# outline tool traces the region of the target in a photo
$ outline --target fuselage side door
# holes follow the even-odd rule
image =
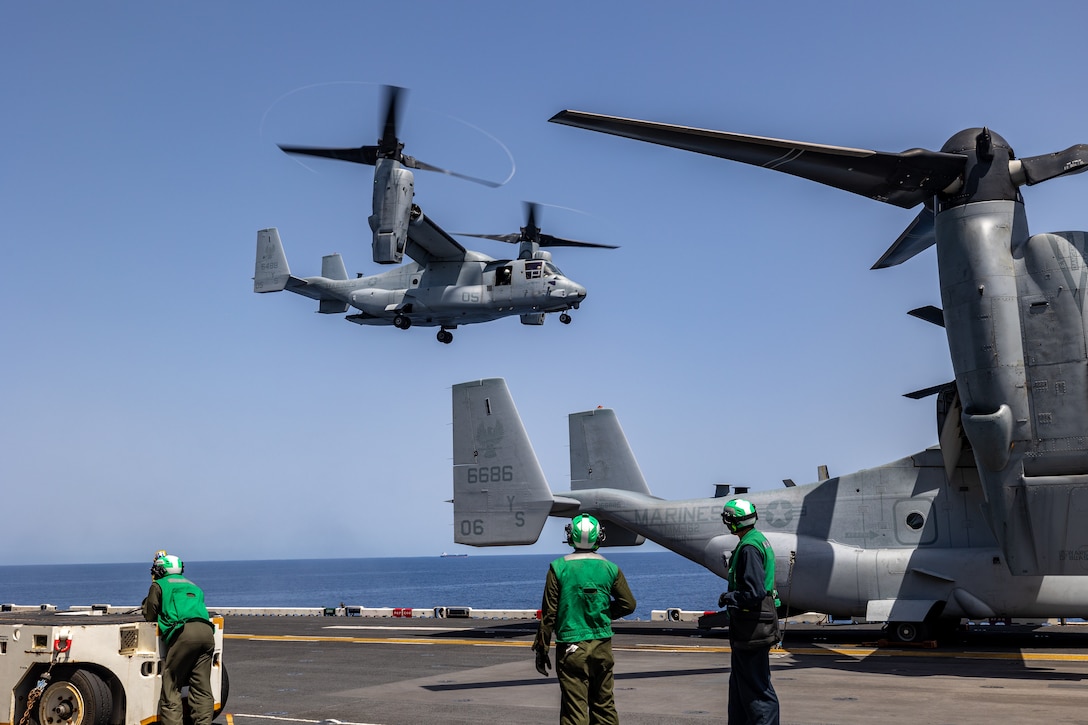
[[[513,262],[500,265],[494,269],[494,279],[493,283],[490,287],[492,300],[498,307],[503,308],[508,307],[512,304],[513,294],[513,279],[514,275]]]

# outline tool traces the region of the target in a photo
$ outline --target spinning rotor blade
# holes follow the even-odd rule
[[[395,86],[386,85],[384,89],[384,101],[385,111],[383,115],[384,119],[382,123],[382,135],[379,141],[379,150],[383,156],[389,157],[399,153],[403,147],[397,136],[397,116],[401,103],[400,98],[405,89]]]
[[[1060,176],[1080,173],[1088,169],[1088,144],[1079,144],[1060,152],[1025,158],[1020,160],[1026,179],[1026,184],[1033,185]]]
[[[399,110],[406,90],[396,86],[384,86],[383,111],[380,116],[381,135],[377,145],[367,145],[356,148],[333,148],[278,145],[286,153],[333,159],[374,166],[380,158],[392,159],[409,168],[435,172],[496,188],[503,184],[455,172],[420,161],[403,153],[404,145],[397,136]]]
[[[539,242],[540,246],[567,247],[601,248],[608,249],[615,249],[619,248],[618,246],[564,239],[541,233]]]
[[[516,244],[526,242],[536,243],[539,247],[556,246],[615,249],[619,246],[564,239],[542,233],[536,223],[537,212],[539,205],[532,202],[524,202],[527,219],[526,223],[518,233],[511,233],[500,235],[461,233],[453,233],[462,236],[488,239],[507,243]]]
[[[378,156],[378,146],[365,146],[357,148],[332,148],[289,146],[279,145],[280,149],[287,153],[334,159],[375,166]]]
[[[457,236],[463,236],[494,240],[514,244],[521,242],[521,234],[515,233],[501,235],[479,234],[455,232],[451,233]]]
[[[541,233],[537,242],[542,247],[553,246],[615,249],[619,246],[564,239]],[[501,235],[478,234],[453,232],[454,235],[486,239],[515,244],[526,241],[521,233],[513,233]]]
[[[776,170],[908,209],[925,201],[957,180],[964,172],[966,159],[963,155],[917,149],[893,153],[807,143],[650,122],[565,109],[551,118],[552,122],[682,149]]]
[[[497,188],[503,185],[500,183],[491,181],[470,176],[431,165],[409,156],[402,156],[402,163],[407,167],[439,173],[464,180],[473,182],[493,188]]]
[[[336,148],[289,146],[280,145],[281,150],[287,153],[334,159],[374,166],[379,158],[397,158],[403,156],[400,151],[403,147],[397,136],[397,117],[404,89],[394,86],[384,86],[383,111],[380,116],[380,121],[382,133],[377,146],[367,145],[356,148]]]

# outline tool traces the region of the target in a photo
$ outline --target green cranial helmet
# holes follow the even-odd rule
[[[740,530],[753,526],[758,518],[755,506],[749,501],[742,499],[734,499],[724,505],[722,513],[722,520],[731,533],[736,533]]]
[[[167,553],[161,552],[155,559],[150,571],[154,580],[170,574],[182,574],[184,570],[184,565],[178,556],[165,554]]]
[[[603,528],[593,516],[586,514],[579,514],[565,528],[567,536],[567,543],[577,550],[596,550],[605,539]]]

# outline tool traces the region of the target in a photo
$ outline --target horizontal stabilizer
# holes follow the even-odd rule
[[[602,526],[605,533],[605,539],[601,546],[604,547],[620,547],[637,546],[642,545],[645,541],[645,537],[637,533],[625,528],[609,519],[603,514],[598,514],[598,517],[603,521]]]
[[[254,283],[254,292],[260,293],[281,291],[285,289],[290,278],[290,271],[277,228],[268,228],[258,232],[256,252]]]
[[[521,545],[535,543],[553,506],[553,497],[505,382],[501,377],[453,385],[454,495],[454,542],[476,546]]]

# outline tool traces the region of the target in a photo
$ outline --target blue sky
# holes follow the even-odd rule
[[[0,228],[4,283],[0,290],[0,475],[5,491],[0,564],[141,561],[162,546],[193,560],[426,555],[463,548],[452,545],[450,385],[482,377],[506,377],[554,490],[569,487],[566,414],[600,405],[616,409],[654,493],[670,499],[708,496],[719,481],[761,489],[814,480],[820,463],[836,474],[879,465],[936,444],[934,400],[910,401],[901,394],[952,379],[944,333],[904,313],[940,301],[933,250],[891,270],[868,271],[916,213],[764,170],[545,122],[565,108],[883,151],[939,147],[959,129],[988,124],[1026,157],[1088,141],[1080,46],[1070,40],[1088,12],[1077,2],[569,2],[196,2],[7,3],[0,7]],[[408,153],[438,166],[496,179],[517,172],[500,190],[418,172],[415,201],[447,231],[516,232],[524,199],[546,204],[541,226],[552,234],[621,245],[617,251],[557,249],[555,263],[590,290],[572,325],[526,326],[513,319],[461,328],[449,347],[435,342],[433,329],[359,328],[297,296],[251,293],[256,230],[278,226],[295,274],[318,274],[322,254],[341,252],[350,271],[376,272],[369,250],[369,168],[287,157],[276,143],[355,146],[375,142],[381,83],[408,87],[401,134]],[[1085,176],[1024,189],[1032,232],[1087,228]],[[535,546],[513,551],[563,551],[556,521]],[[497,257],[514,249],[482,240],[470,246]]]

